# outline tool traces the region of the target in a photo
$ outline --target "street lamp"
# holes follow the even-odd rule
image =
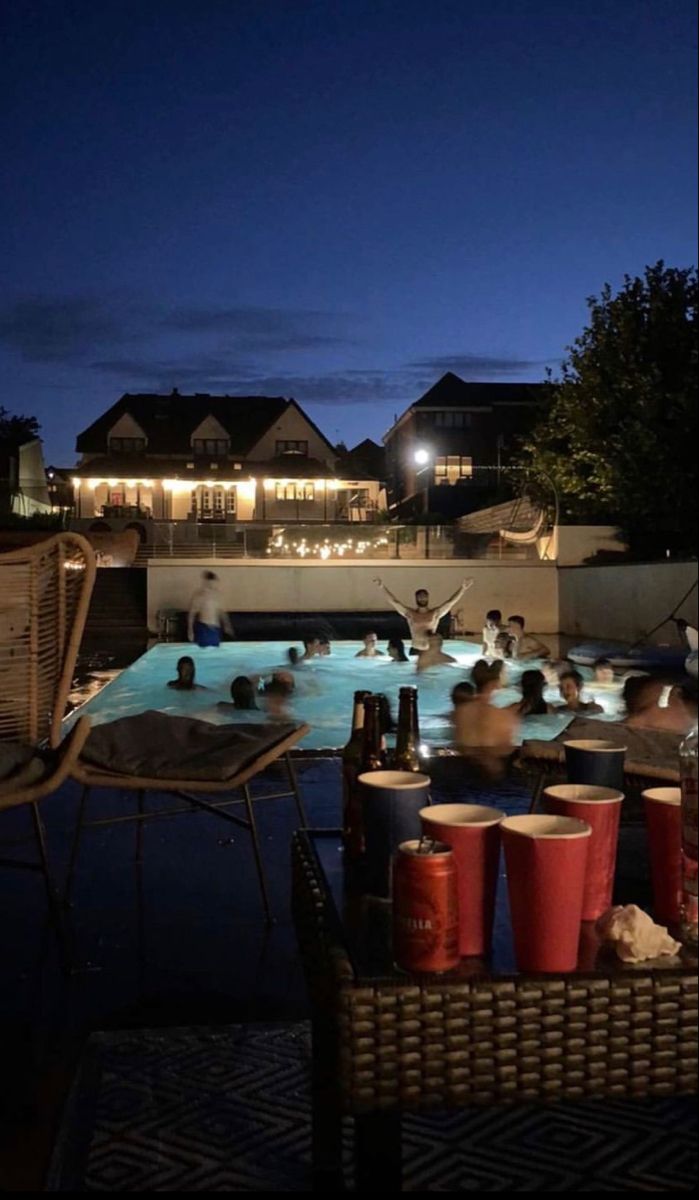
[[[417,465],[425,467],[429,462],[430,458],[430,454],[428,450],[424,448],[420,448],[414,451],[414,460]]]

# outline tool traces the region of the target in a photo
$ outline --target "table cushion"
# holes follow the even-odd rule
[[[232,778],[300,727],[296,723],[278,722],[217,726],[205,721],[149,710],[100,725],[91,732],[80,757],[85,763],[115,774],[153,778],[221,782]]]

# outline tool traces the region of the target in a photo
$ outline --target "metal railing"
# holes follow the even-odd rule
[[[210,525],[181,524],[173,522],[152,522],[151,541],[142,544],[138,552],[137,563],[170,558],[235,560],[242,559],[301,561],[384,560],[434,559],[537,560],[537,546],[510,546],[495,533],[475,534],[462,531],[455,525],[414,526],[385,524],[365,525],[242,524]]]

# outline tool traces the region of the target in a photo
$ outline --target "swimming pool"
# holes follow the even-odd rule
[[[385,658],[357,659],[358,642],[334,642],[329,656],[308,661],[295,670],[296,690],[289,707],[292,717],[309,723],[311,730],[299,748],[313,750],[334,750],[346,744],[351,720],[353,692],[362,688],[387,694],[395,717],[398,707],[398,688],[409,683],[418,686],[421,738],[429,746],[445,746],[452,740],[448,719],[451,689],[461,678],[469,678],[471,666],[481,657],[480,646],[459,639],[445,643],[444,650],[458,660],[457,664],[432,668],[417,675],[413,661],[400,664]],[[76,712],[88,713],[96,725],[150,709],[223,723],[265,719],[263,714],[217,710],[217,701],[230,699],[230,681],[237,675],[265,674],[287,665],[288,642],[259,642],[227,642],[213,650],[180,643],[158,643],[128,667]],[[526,718],[521,737],[549,740],[564,730],[572,718],[568,713]],[[166,688],[167,681],[175,677],[178,658],[189,653],[196,662],[196,679],[206,690],[184,692]],[[602,719],[615,720],[619,709],[619,689],[587,685],[586,698],[594,698],[605,709]],[[508,663],[508,687],[497,693],[495,702],[500,706],[521,698],[515,686],[523,670],[540,665],[530,661],[524,664]],[[546,689],[547,700],[560,701],[556,687]]]

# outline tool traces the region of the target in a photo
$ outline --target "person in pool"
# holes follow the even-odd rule
[[[266,681],[262,689],[262,702],[268,716],[274,720],[288,719],[290,715],[287,707],[289,700],[295,689],[295,681],[290,672],[281,670],[274,672],[271,678]]]
[[[431,631],[427,633],[427,646],[425,650],[421,651],[417,659],[417,670],[422,671],[436,665],[445,665],[454,664],[458,661],[452,656],[442,651],[443,641],[442,635],[435,631]]]
[[[428,589],[418,589],[415,594],[415,606],[411,607],[404,604],[385,586],[380,578],[375,578],[374,582],[383,590],[392,606],[405,618],[409,626],[412,640],[411,653],[416,655],[428,649],[428,633],[436,632],[440,619],[451,611],[465,593],[475,583],[472,578],[465,580],[455,594],[440,605],[431,607]]]
[[[354,657],[363,658],[374,657],[379,656],[383,656],[383,652],[377,648],[378,636],[375,632],[369,632],[364,635],[364,649],[358,652]]]
[[[508,707],[520,717],[546,715],[555,712],[554,707],[545,700],[543,693],[546,686],[546,678],[542,671],[534,669],[525,671],[521,678],[522,699]]]
[[[562,712],[571,712],[581,715],[591,715],[600,714],[604,711],[602,707],[593,701],[586,702],[582,700],[582,694],[584,683],[582,675],[573,669],[562,673],[559,682],[559,692],[564,703],[555,706],[555,711]]]
[[[387,655],[393,661],[403,663],[410,661],[407,654],[406,655],[404,641],[400,638],[396,637],[390,639],[387,644]]]
[[[502,614],[500,610],[493,609],[486,613],[482,634],[482,656],[491,658],[502,657],[503,652],[501,635],[502,631]]]
[[[550,648],[533,635],[525,632],[525,618],[519,614],[508,617],[507,626],[508,643],[507,644],[506,657],[524,660],[534,658],[546,659],[550,657]]]
[[[195,678],[195,663],[191,656],[186,655],[179,658],[176,668],[177,672],[176,679],[169,681],[167,685],[170,688],[189,691],[200,690],[207,690],[201,685],[196,683]]]
[[[608,685],[613,684],[615,680],[614,668],[611,662],[608,658],[602,657],[596,660],[593,665],[594,680],[597,684]]]

